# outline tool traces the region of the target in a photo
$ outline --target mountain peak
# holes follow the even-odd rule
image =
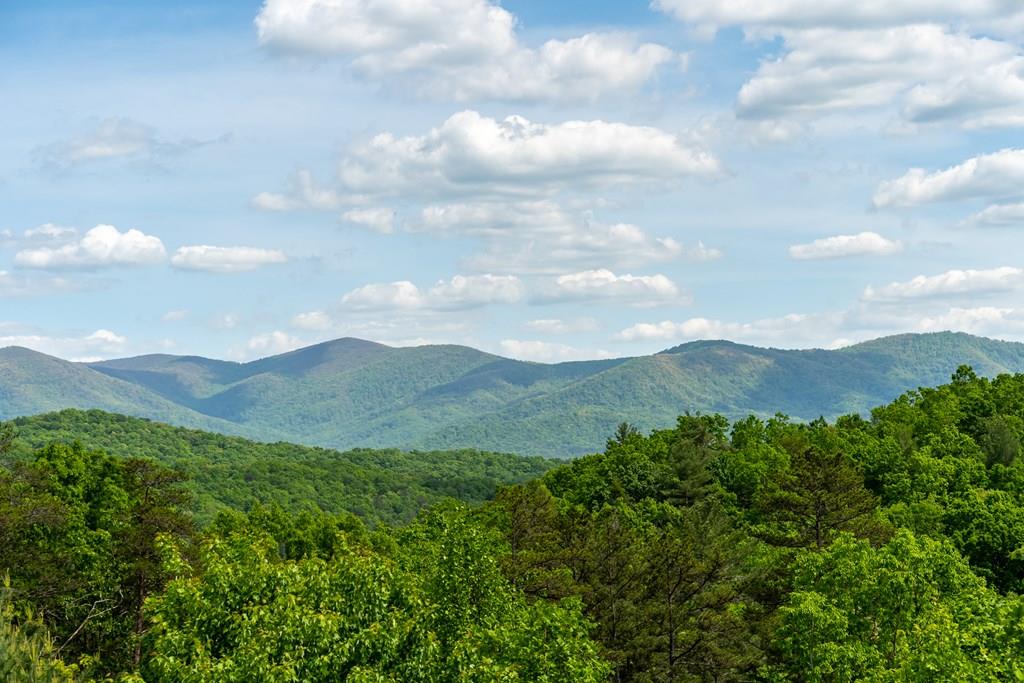
[[[684,411],[719,412],[731,418],[780,410],[799,420],[862,412],[918,387],[944,383],[961,364],[969,364],[982,376],[1024,371],[1024,344],[1002,342],[958,333],[891,336],[835,351],[765,349],[724,340],[695,340],[651,356],[576,363],[538,364],[502,358],[465,346],[437,345],[397,348],[349,337],[242,364],[190,356],[151,355],[92,364],[70,363],[15,346],[0,351],[0,419],[69,407],[98,408],[237,433],[331,447],[478,448],[527,454],[576,455],[599,448],[622,420],[644,429],[667,427]]]

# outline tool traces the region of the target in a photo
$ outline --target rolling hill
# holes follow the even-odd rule
[[[984,375],[1024,371],[1024,344],[998,341],[957,333],[892,336],[834,351],[766,349],[722,341],[691,342],[650,356],[548,365],[511,360],[466,347],[448,345],[396,348],[356,339],[342,339],[243,364],[189,356],[152,355],[87,364],[70,363],[22,349],[0,349],[0,419],[71,407],[109,410],[187,426],[267,440],[285,440],[328,447],[473,448],[567,457],[599,449],[619,421],[628,420],[645,429],[667,426],[683,411],[721,412],[731,418],[780,410],[800,420],[865,411],[910,389],[945,382],[958,365],[969,364]]]
[[[354,513],[368,523],[408,523],[422,509],[448,496],[476,505],[493,497],[497,487],[536,478],[555,465],[556,461],[464,449],[445,451],[415,451],[355,449],[345,452],[286,443],[259,443],[232,436],[179,427],[102,411],[70,409],[13,420],[17,433],[11,457],[27,460],[34,450],[53,443],[80,443],[85,449],[100,450],[119,457],[147,457],[187,473],[193,497],[192,508],[199,522],[208,522],[223,510],[248,510],[258,504],[279,506],[288,511],[321,510],[330,513]]]

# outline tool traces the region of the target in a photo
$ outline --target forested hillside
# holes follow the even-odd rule
[[[131,681],[735,681],[808,682],[873,681],[1015,681],[1024,679],[1024,374],[988,379],[963,366],[944,387],[912,391],[864,416],[800,423],[782,415],[729,420],[717,414],[682,415],[673,428],[644,433],[623,421],[600,452],[559,466],[480,505],[438,502],[407,525],[369,529],[353,515],[257,506],[247,512],[226,510],[204,525],[191,516],[186,475],[150,459],[125,458],[59,443],[28,451],[8,429],[0,446],[17,454],[0,473],[0,568],[11,577],[0,604],[0,670],[12,681],[96,679],[109,676]],[[174,462],[166,448],[197,448],[184,432],[177,447],[157,429],[162,446],[147,453]],[[71,414],[44,418],[69,427],[117,419]],[[123,454],[145,447],[126,435],[111,438]],[[45,439],[37,421],[20,424],[29,440]]]
[[[247,510],[258,504],[279,506],[290,512],[313,509],[331,513],[352,512],[369,524],[409,522],[424,507],[449,496],[474,505],[492,498],[498,486],[521,482],[537,477],[555,464],[549,460],[471,450],[443,451],[355,450],[343,452],[284,443],[262,443],[97,411],[68,410],[12,421],[19,437],[12,447],[13,456],[28,460],[34,450],[53,443],[79,444],[87,450],[100,450],[114,456],[148,458],[186,474],[192,499],[190,506],[198,521],[208,521],[224,509]]]
[[[571,363],[546,364],[515,361],[461,346],[390,347],[356,339],[341,339],[244,364],[187,356],[154,355],[82,365],[69,363],[21,349],[0,349],[0,420],[66,408],[95,408],[267,441],[281,440],[340,449],[359,447],[434,450],[470,448],[552,457],[576,456],[597,450],[619,422],[626,420],[645,430],[669,427],[683,412],[718,412],[734,420],[752,414],[768,418],[777,410],[803,421],[864,412],[917,386],[943,383],[960,364],[971,364],[980,375],[991,377],[1003,372],[1024,372],[1024,345],[961,334],[942,333],[889,337],[835,351],[766,349],[720,341],[693,342],[649,356]]]

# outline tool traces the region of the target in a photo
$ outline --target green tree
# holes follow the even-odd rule
[[[793,591],[780,611],[774,646],[780,663],[771,667],[785,679],[813,683],[851,681],[1020,680],[1024,673],[1019,653],[1012,649],[1024,633],[1019,602],[1006,602],[987,588],[950,545],[901,531],[883,547],[876,548],[845,533],[821,553],[805,553],[795,574]]]
[[[149,652],[142,665],[146,680],[185,682],[218,681],[423,681],[456,680],[490,682],[515,680],[553,682],[602,681],[608,669],[586,636],[587,625],[573,603],[528,602],[502,578],[490,546],[492,539],[460,512],[436,514],[400,535],[394,560],[357,545],[336,552],[334,558],[281,559],[278,542],[263,532],[239,532],[206,543],[200,558],[201,573],[191,574],[172,553],[169,564],[185,573],[147,603],[154,626],[148,638]]]
[[[75,667],[66,665],[59,659],[58,652],[43,624],[33,617],[32,613],[22,614],[19,619],[11,600],[11,591],[7,577],[0,589],[0,679],[9,683],[73,683],[80,678]]]
[[[770,474],[771,486],[764,488],[755,501],[760,521],[756,528],[759,535],[770,543],[783,546],[824,548],[841,532],[851,532],[860,536],[882,541],[888,532],[876,514],[878,500],[865,488],[863,476],[842,452],[825,452],[813,446],[790,456],[790,468],[776,470]]]

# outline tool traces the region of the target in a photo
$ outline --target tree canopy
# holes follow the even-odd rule
[[[437,496],[415,502],[416,513],[392,525],[340,504],[293,506],[248,498],[196,515],[198,459],[208,458],[229,470],[236,453],[138,458],[60,439],[31,448],[7,429],[0,429],[0,449],[9,451],[0,474],[0,573],[8,577],[0,597],[0,670],[9,680],[242,681],[357,681],[876,682],[1024,680],[1024,457],[1024,374],[985,379],[963,366],[947,385],[913,391],[867,415],[800,423],[781,415],[730,422],[717,415],[683,414],[673,428],[644,433],[623,422],[604,449],[482,496],[457,487],[462,502]],[[145,443],[150,423],[137,435],[122,424],[122,443]],[[284,466],[290,451],[275,446]],[[382,464],[405,467],[399,457]]]

